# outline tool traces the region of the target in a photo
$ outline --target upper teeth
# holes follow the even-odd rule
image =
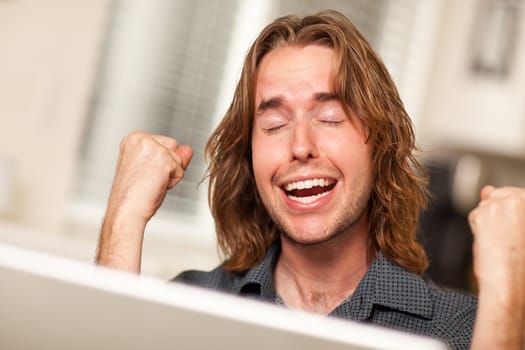
[[[311,180],[298,181],[289,183],[285,185],[285,190],[287,191],[291,191],[295,189],[309,189],[316,186],[322,186],[322,187],[331,185],[333,183],[331,180],[327,179],[309,179]]]

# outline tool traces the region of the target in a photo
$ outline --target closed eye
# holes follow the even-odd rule
[[[322,123],[330,125],[337,125],[342,123],[346,120],[320,120]]]
[[[268,128],[264,128],[264,132],[268,134],[276,133],[277,132],[282,129],[285,125],[284,124],[282,125],[276,126]]]
[[[326,102],[322,103],[314,112],[315,118],[318,122],[325,125],[334,126],[344,123],[348,119],[342,108],[340,103],[336,100],[332,99]]]
[[[275,133],[279,131],[284,127],[289,124],[290,120],[284,111],[274,110],[267,110],[262,114],[257,116],[257,123],[260,127],[264,133],[269,134]]]

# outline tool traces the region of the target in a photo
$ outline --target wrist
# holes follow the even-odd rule
[[[478,298],[480,308],[485,308],[490,309],[494,316],[499,314],[513,325],[508,327],[518,328],[523,333],[525,325],[525,290],[523,284],[518,282],[511,285],[500,285],[494,284],[489,288],[480,288]]]
[[[103,220],[102,227],[102,232],[110,236],[117,238],[123,236],[128,238],[134,238],[142,240],[142,239],[148,221],[149,220],[129,210],[124,210],[124,208],[120,208],[117,210],[108,210]]]
[[[110,212],[109,210],[104,219],[100,235],[96,260],[97,264],[125,271],[136,272],[140,272],[143,238],[147,221],[139,217],[127,214],[123,212]]]
[[[523,350],[525,319],[525,295],[523,292],[509,288],[499,288],[496,284],[491,288],[481,288],[478,297],[478,306],[475,326],[471,349],[498,349]]]

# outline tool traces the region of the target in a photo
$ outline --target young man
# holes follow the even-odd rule
[[[385,67],[369,45],[347,18],[337,12],[327,11],[306,18],[288,17],[278,19],[263,30],[248,53],[234,98],[223,120],[211,137],[207,146],[210,179],[209,200],[216,225],[218,242],[225,257],[224,263],[212,272],[188,271],[175,278],[180,281],[237,294],[254,296],[266,301],[343,318],[365,321],[440,338],[455,349],[469,348],[473,331],[472,348],[522,349],[525,320],[525,191],[517,188],[483,188],[481,204],[469,216],[475,238],[475,270],[480,289],[479,301],[472,297],[444,291],[426,282],[421,276],[427,265],[425,253],[415,237],[418,214],[426,202],[426,183],[423,171],[413,154],[415,143],[410,120]],[[164,136],[136,132],[123,139],[113,187],[101,233],[97,263],[139,273],[144,228],[161,204],[168,190],[181,180],[192,156],[192,149]]]

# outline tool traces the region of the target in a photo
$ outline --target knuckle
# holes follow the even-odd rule
[[[478,209],[474,209],[469,213],[467,218],[470,225],[474,225],[477,220]]]
[[[141,131],[133,131],[127,135],[123,138],[120,144],[120,148],[121,150],[125,149],[130,145],[136,144],[138,143],[145,138],[146,133],[145,133]]]
[[[177,139],[173,138],[169,138],[168,140],[170,141],[172,149],[173,148],[178,148],[179,146]]]
[[[171,174],[174,170],[175,172],[174,166],[171,162],[162,162],[161,168],[163,173],[167,174]]]
[[[514,210],[521,212],[525,212],[525,198],[523,198],[519,196],[514,196],[508,199],[508,204],[511,209]]]
[[[136,131],[131,132],[127,137],[131,141],[139,141],[145,139],[147,135],[145,132],[136,130]]]

